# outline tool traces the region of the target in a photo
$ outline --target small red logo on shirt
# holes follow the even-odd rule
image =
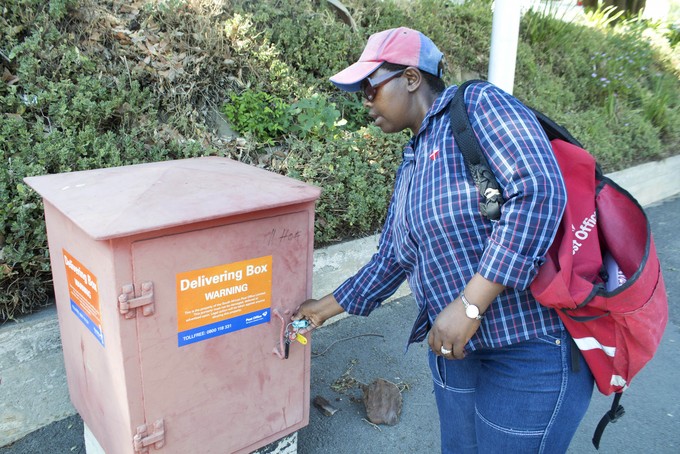
[[[439,149],[437,149],[429,155],[429,158],[434,161],[437,157],[439,153]]]

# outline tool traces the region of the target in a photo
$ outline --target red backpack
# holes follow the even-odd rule
[[[568,131],[541,113],[533,110],[550,140],[567,188],[567,205],[555,238],[540,269],[530,288],[538,303],[555,309],[587,362],[599,390],[606,395],[616,393],[611,410],[600,421],[592,442],[598,448],[602,433],[607,424],[623,415],[624,411],[619,402],[623,391],[629,386],[632,379],[654,355],[663,335],[668,318],[667,296],[659,262],[646,213],[634,197],[603,174],[595,160]],[[465,159],[466,165],[483,197],[480,206],[481,213],[493,221],[499,218],[502,204],[501,189],[491,171],[470,124],[463,95],[468,85],[479,81],[468,81],[459,87],[450,106],[452,130]]]

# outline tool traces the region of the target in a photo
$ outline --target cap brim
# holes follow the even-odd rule
[[[331,77],[330,81],[336,85],[339,89],[350,92],[358,92],[361,88],[361,82],[381,66],[385,62],[380,61],[376,62],[357,62]]]

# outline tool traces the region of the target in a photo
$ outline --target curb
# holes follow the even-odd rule
[[[76,413],[69,399],[55,305],[40,312],[0,326],[0,343],[3,347],[0,353],[0,388],[3,397],[0,401],[0,447],[5,446],[53,422],[63,419]],[[313,297],[318,298],[333,291],[335,287],[365,264],[377,249],[379,235],[368,237],[322,248],[314,251],[313,280]],[[645,164],[607,175],[635,196],[644,207],[680,194],[680,155],[664,160]],[[407,295],[410,291],[405,283],[391,299]],[[333,323],[348,316],[344,313],[332,319],[327,323]]]

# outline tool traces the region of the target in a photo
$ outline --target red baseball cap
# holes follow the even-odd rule
[[[414,66],[421,70],[441,78],[440,63],[444,55],[430,39],[420,32],[404,27],[380,31],[370,36],[363,52],[358,61],[330,78],[331,82],[343,91],[355,92],[360,90],[362,81],[386,62],[406,66]]]

